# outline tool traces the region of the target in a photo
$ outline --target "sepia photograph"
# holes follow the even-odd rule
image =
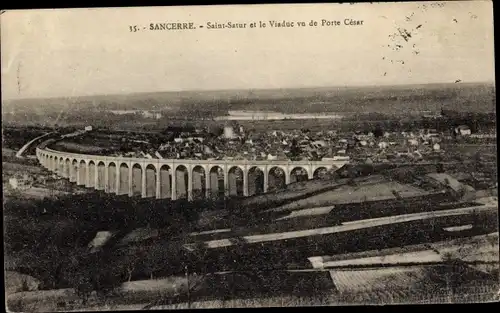
[[[462,303],[482,303],[500,301],[496,108],[493,1],[425,1],[421,2],[227,5],[6,10],[1,12],[1,87],[5,305],[8,312],[100,311]]]

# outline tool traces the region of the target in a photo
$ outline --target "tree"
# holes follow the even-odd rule
[[[380,124],[377,124],[377,125],[374,130],[373,133],[373,134],[375,138],[379,138],[383,136],[383,130]]]
[[[474,155],[474,167],[475,171],[479,171],[481,167],[482,163],[482,159],[481,154],[480,152],[476,152]]]
[[[297,158],[301,155],[302,151],[303,150],[299,147],[296,139],[293,139],[290,151],[290,156],[293,158]]]
[[[446,172],[444,170],[444,165],[442,163],[438,163],[436,167],[437,169],[436,168],[437,173],[442,173]]]

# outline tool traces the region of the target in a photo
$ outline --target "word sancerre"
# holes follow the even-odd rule
[[[190,22],[192,23],[150,23],[150,25],[149,30],[176,30],[191,29],[195,29],[194,23]]]

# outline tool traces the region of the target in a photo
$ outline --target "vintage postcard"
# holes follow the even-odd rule
[[[241,5],[29,10],[3,11],[1,18],[2,163],[6,305],[9,312],[313,306],[488,302],[499,300],[498,192],[493,10],[491,1],[397,2],[393,3]]]

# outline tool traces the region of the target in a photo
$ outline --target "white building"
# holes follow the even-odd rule
[[[19,183],[17,178],[13,177],[11,178],[9,178],[9,185],[12,187],[10,188],[17,189],[19,187]]]
[[[89,248],[91,252],[95,252],[99,251],[104,244],[112,238],[114,234],[112,232],[108,231],[99,231],[96,235],[94,239],[88,244],[88,248]]]
[[[270,152],[267,156],[267,160],[277,160],[277,155],[272,155]]]
[[[386,149],[388,146],[387,142],[379,142],[378,145],[380,149]]]
[[[414,139],[410,139],[409,141],[408,139],[408,144],[411,146],[418,146],[418,140]]]
[[[162,114],[160,112],[152,111],[144,111],[140,113],[142,113],[143,117],[147,118],[160,119],[162,118]]]
[[[231,126],[225,126],[224,129],[223,134],[224,138],[228,139],[232,139],[236,138],[236,136],[234,130]]]
[[[468,126],[464,125],[461,125],[455,128],[455,133],[458,135],[464,136],[471,135],[471,130]]]
[[[348,156],[336,155],[332,157],[331,158],[327,157],[322,158],[321,160],[324,161],[345,161],[349,162],[350,161],[350,157]]]

